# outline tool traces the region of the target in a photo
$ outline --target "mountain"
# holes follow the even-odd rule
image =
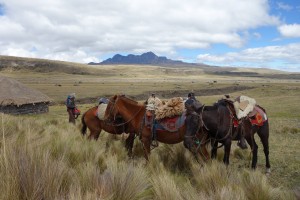
[[[149,65],[155,65],[164,66],[168,65],[169,66],[198,65],[199,64],[187,63],[181,61],[168,59],[167,57],[155,55],[153,52],[148,52],[140,55],[136,55],[130,54],[126,56],[123,56],[119,54],[114,55],[113,57],[103,61],[104,62],[96,63],[88,63],[91,65],[99,65],[122,64],[130,64]]]

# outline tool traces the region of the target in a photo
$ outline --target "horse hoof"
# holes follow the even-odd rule
[[[266,170],[266,175],[270,175],[271,174],[271,170],[272,169],[268,168]]]

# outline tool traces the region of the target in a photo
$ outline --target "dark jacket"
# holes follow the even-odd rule
[[[75,99],[73,98],[68,97],[66,101],[66,104],[67,108],[72,109],[74,109],[76,107],[75,104]]]

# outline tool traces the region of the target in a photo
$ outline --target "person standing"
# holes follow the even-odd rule
[[[75,103],[75,93],[71,93],[70,96],[69,94],[66,100],[66,104],[67,110],[69,117],[69,123],[71,123],[75,124],[75,113],[74,115],[76,106]]]

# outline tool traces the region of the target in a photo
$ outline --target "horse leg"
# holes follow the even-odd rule
[[[102,130],[101,128],[100,130],[99,130],[95,133],[94,138],[95,140],[99,140],[98,139]]]
[[[89,140],[94,139],[94,140],[98,140],[99,137],[102,130],[101,128],[100,130],[96,130],[90,131],[90,135],[88,137]]]
[[[85,135],[87,130],[87,126],[85,122],[85,114],[87,113],[84,113],[81,119],[82,123],[82,125],[81,132],[83,136]]]
[[[264,151],[266,162],[266,173],[270,173],[271,171],[270,169],[271,165],[270,167],[269,154],[269,126],[268,121],[266,121],[263,126],[259,128],[257,132],[263,145]]]
[[[203,156],[204,161],[210,160],[209,159],[209,153],[207,149],[207,147],[205,143],[203,143],[203,139],[205,141],[207,139],[208,135],[206,135],[201,139],[200,144],[201,144],[200,147],[200,151],[202,158]]]
[[[134,133],[130,133],[128,137],[125,142],[125,146],[128,152],[128,156],[130,157],[132,156],[132,152],[135,136],[135,134]]]
[[[212,159],[216,159],[217,157],[218,142],[214,140],[211,140],[211,147],[212,145],[211,153],[211,157]]]
[[[150,151],[151,139],[151,134],[149,134],[150,136],[148,137],[142,136],[142,141],[144,152],[144,156],[147,161],[149,160]]]
[[[229,159],[231,147],[231,138],[227,139],[224,143],[224,156],[223,160],[224,164],[229,165]]]
[[[252,162],[251,167],[252,169],[256,169],[257,161],[258,145],[256,144],[253,131],[251,130],[250,134],[246,134],[245,137],[246,141],[247,141],[251,148],[252,154]]]

